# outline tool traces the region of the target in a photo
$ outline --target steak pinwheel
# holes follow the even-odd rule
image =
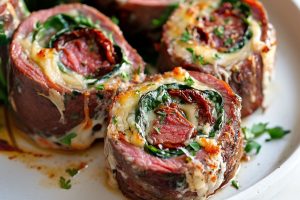
[[[68,4],[32,13],[19,27],[14,36],[10,50],[11,64],[9,99],[16,116],[23,125],[23,129],[41,146],[50,148],[83,149],[88,147],[95,139],[103,137],[107,126],[107,119],[108,107],[112,101],[114,95],[131,84],[142,80],[144,63],[141,58],[136,52],[124,39],[118,27],[102,14],[93,8],[79,4]]]
[[[104,10],[110,14],[116,14],[121,21],[121,25],[124,25],[125,31],[129,31],[131,34],[137,32],[143,32],[147,30],[152,30],[161,27],[167,20],[169,16],[172,12],[178,5],[179,0],[129,0],[124,1],[122,0],[100,0],[96,1],[100,8]]]
[[[187,1],[181,5],[172,15],[164,28],[160,58],[160,66],[168,66],[165,70],[178,65],[188,68],[211,74],[228,82],[235,92],[242,97],[242,116],[247,116],[263,105],[265,95],[267,86],[271,80],[276,48],[276,41],[274,28],[268,21],[267,15],[263,6],[259,1],[255,0],[197,0],[195,1]]]
[[[0,103],[3,102],[7,101],[6,96],[7,98],[6,89],[6,75],[8,59],[8,46],[11,39],[12,35],[19,24],[29,13],[23,1],[24,0],[2,0],[0,3]]]
[[[113,17],[119,25],[124,34],[128,40],[141,54],[146,61],[154,65],[156,63],[158,55],[157,52],[157,45],[160,41],[161,38],[162,28],[172,13],[178,6],[179,0],[112,0],[98,0],[89,2],[93,4],[106,14]]]
[[[189,72],[180,68],[175,68],[172,72],[168,72],[163,75],[157,75],[142,84],[136,86],[116,97],[113,103],[111,111],[111,118],[105,143],[105,152],[110,176],[112,181],[116,180],[121,191],[130,199],[172,200],[177,199],[201,199],[213,194],[233,177],[239,165],[241,156],[243,151],[242,144],[243,139],[240,128],[240,98],[234,94],[228,84],[208,74],[196,72]]]

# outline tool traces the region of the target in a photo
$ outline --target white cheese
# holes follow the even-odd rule
[[[179,108],[183,110],[187,118],[187,120],[193,124],[195,128],[198,127],[198,111],[199,113],[198,106],[195,104],[179,104]]]
[[[202,83],[191,77],[188,72],[182,69],[182,74],[177,76],[172,73],[174,72],[169,72],[165,77],[158,80],[150,84],[147,82],[139,85],[129,91],[124,93],[119,97],[119,102],[115,103],[112,109],[112,114],[117,117],[118,123],[115,125],[119,131],[126,133],[128,142],[134,142],[129,139],[131,138],[135,138],[135,140],[144,140],[142,141],[134,141],[135,144],[139,144],[136,146],[140,146],[145,142],[145,138],[137,138],[136,135],[139,131],[137,128],[138,125],[135,122],[135,111],[141,96],[147,93],[147,92],[155,90],[162,85],[176,83],[185,85],[186,83],[184,82],[185,78],[189,77],[193,79],[194,83],[192,87],[199,90],[211,90],[216,91],[213,89],[208,87]],[[197,113],[193,113],[192,109],[188,109],[193,105],[186,105],[186,108],[184,105],[183,107],[193,124],[197,124],[195,117]],[[148,117],[147,122],[148,120],[150,126],[152,123],[153,119],[155,119],[155,115],[152,110],[152,112],[145,113],[144,116]],[[146,133],[147,135],[152,126],[147,129]],[[108,128],[108,135],[110,134],[110,130]],[[135,91],[139,91],[138,95]],[[131,136],[134,135],[134,137]]]
[[[64,100],[64,96],[55,90],[53,89],[49,89],[49,94],[47,95],[40,93],[37,94],[41,96],[42,96],[48,99],[49,100],[55,105],[59,112],[61,116],[60,119],[60,123],[64,124],[65,122],[64,113],[65,109]]]

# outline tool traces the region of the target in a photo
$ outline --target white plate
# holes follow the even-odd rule
[[[261,140],[263,146],[260,154],[252,159],[252,161],[243,164],[237,177],[241,186],[240,190],[236,190],[228,185],[211,198],[213,200],[228,199],[232,200],[249,199],[273,199],[276,194],[284,184],[288,181],[288,176],[300,160],[300,134],[297,133],[300,128],[300,111],[299,107],[300,95],[300,56],[299,52],[300,48],[300,28],[299,24],[300,18],[300,13],[297,7],[293,4],[291,0],[265,0],[264,3],[269,13],[272,23],[276,26],[279,44],[276,68],[276,76],[272,86],[271,93],[269,97],[270,101],[269,107],[265,113],[259,112],[249,118],[245,121],[245,125],[251,125],[256,122],[269,122],[273,126],[279,125],[291,130],[293,132],[283,139],[275,142],[265,143],[263,137]],[[98,143],[91,150],[81,153],[44,152],[52,156],[44,158],[38,158],[28,155],[18,155],[18,158],[10,157],[14,160],[9,160],[7,155],[0,155],[0,200],[40,200],[65,199],[80,200],[84,199],[91,200],[115,200],[126,199],[117,191],[113,190],[106,186],[105,182],[102,144]],[[89,165],[72,179],[72,188],[69,190],[63,190],[58,187],[58,181],[60,176],[68,177],[64,172],[66,168],[79,165],[81,162],[85,162]],[[17,140],[26,145],[27,141],[18,137]],[[31,145],[27,148],[36,148]],[[51,174],[55,177],[48,178]]]

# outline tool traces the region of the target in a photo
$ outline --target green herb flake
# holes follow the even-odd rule
[[[192,39],[192,35],[189,33],[187,29],[186,29],[181,36],[180,40],[183,42],[187,42],[191,40]]]
[[[208,63],[205,61],[203,56],[202,55],[198,55],[197,58],[198,62],[202,65],[204,65]]]
[[[194,80],[189,76],[188,78],[187,76],[184,80],[184,81],[188,86],[192,86],[194,84]]]
[[[189,144],[189,148],[190,147],[196,152],[198,152],[201,148],[201,147],[198,142],[193,142]]]
[[[267,127],[268,123],[257,123],[259,124],[254,124],[251,129],[252,134],[253,132],[254,137],[258,137],[265,133],[265,132],[267,129]]]
[[[160,119],[159,117],[159,122],[161,125],[164,121],[167,115],[166,113],[161,111],[157,111],[156,114],[159,115]]]
[[[254,124],[251,128],[243,127],[242,129],[242,133],[243,131],[246,141],[245,152],[248,153],[255,151],[256,154],[260,153],[261,145],[255,141],[255,139],[265,134],[269,135],[269,138],[265,140],[268,141],[270,141],[280,139],[282,138],[289,133],[291,132],[287,130],[285,130],[281,127],[277,126],[278,127],[268,128],[268,123],[257,123],[259,124]]]
[[[71,168],[70,169],[66,169],[66,173],[67,173],[72,177],[73,177],[78,174],[79,171],[77,170],[79,169]]]
[[[271,128],[267,130],[268,134],[269,134],[270,138],[265,141],[268,141],[275,140],[283,138],[283,137],[289,133],[291,132],[289,130],[285,130],[281,127],[273,127],[275,128]]]
[[[163,26],[166,23],[170,16],[177,7],[178,9],[179,4],[177,3],[170,5],[163,13],[160,17],[152,20],[152,25],[154,28],[158,28]]]
[[[155,127],[152,128],[159,134],[161,134],[160,129],[161,128]]]
[[[116,16],[112,16],[111,19],[114,24],[119,25],[119,21],[120,22],[118,18]]]
[[[247,128],[248,127],[244,127],[243,126],[242,131],[244,135],[246,140],[251,140],[255,138],[255,136],[252,132],[251,129]]]
[[[186,50],[192,54],[192,58],[193,62],[198,62],[202,65],[204,65],[208,64],[208,61],[207,63],[202,55],[196,55],[193,49],[191,48],[186,48]]]
[[[216,60],[217,60],[221,59],[220,55],[217,53],[215,53],[213,58]]]
[[[112,119],[113,124],[116,125],[118,122],[117,118],[114,116]]]
[[[219,26],[215,28],[214,28],[213,32],[217,37],[222,38],[224,37],[224,34],[225,30],[223,26]]]
[[[65,74],[69,72],[68,68],[61,62],[59,62],[61,61],[57,62],[58,67],[61,72]]]
[[[104,85],[102,84],[98,85],[95,87],[97,90],[104,90]]]
[[[191,48],[187,48],[185,49],[193,55],[195,54],[193,49]]]
[[[125,81],[129,81],[130,79],[130,77],[128,73],[126,72],[122,72],[120,75],[122,80]]]
[[[240,187],[239,182],[235,180],[232,180],[231,184],[234,188],[238,190]]]
[[[249,141],[246,143],[245,149],[244,147],[245,152],[249,154],[250,153],[254,151],[256,155],[259,154],[259,153],[261,149],[261,145],[255,141],[253,140]]]
[[[75,133],[71,133],[65,136],[59,140],[60,142],[60,143],[70,146],[72,142],[72,138],[73,139],[78,135]]]
[[[65,189],[71,189],[72,185],[71,184],[71,180],[70,179],[66,180],[64,177],[60,177],[59,182],[60,188]]]
[[[224,44],[225,46],[230,47],[233,43],[233,39],[231,38],[227,38]]]

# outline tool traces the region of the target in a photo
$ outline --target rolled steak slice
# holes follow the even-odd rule
[[[94,2],[100,10],[104,10],[106,12],[111,15],[115,15],[120,19],[121,25],[124,30],[130,34],[152,30],[162,26],[166,21],[171,14],[175,7],[177,7],[179,0],[119,0],[98,0]]]
[[[41,146],[49,148],[78,149],[84,149],[90,146],[95,139],[104,137],[107,126],[108,108],[115,94],[133,84],[142,80],[144,65],[142,59],[137,53],[125,40],[119,28],[106,17],[95,9],[81,4],[68,4],[32,13],[19,27],[15,34],[10,48],[11,66],[9,96],[15,115],[22,125],[23,129]]]
[[[0,104],[2,103],[6,103],[7,101],[7,91],[6,80],[8,64],[9,62],[8,55],[9,49],[8,51],[10,41],[13,34],[17,27],[20,23],[22,21],[29,15],[29,13],[23,1],[24,0],[1,0],[0,3]]]
[[[131,199],[150,200],[175,200],[203,199],[213,194],[233,177],[238,169],[243,151],[243,138],[240,127],[240,114],[241,104],[240,99],[232,90],[227,83],[207,74],[193,71],[187,71],[181,68],[175,68],[173,71],[151,77],[147,81],[119,94],[114,100],[110,114],[110,122],[105,143],[105,153],[109,175],[112,183],[116,183],[125,196]]]
[[[266,106],[264,102],[266,91],[272,76],[276,46],[275,30],[269,22],[266,11],[261,3],[256,0],[197,0],[195,1],[187,1],[181,4],[171,17],[164,27],[160,56],[158,64],[163,71],[169,70],[176,66],[180,65],[188,69],[198,70],[198,71],[211,74],[229,83],[235,92],[242,97],[242,117],[248,116],[259,108]]]

